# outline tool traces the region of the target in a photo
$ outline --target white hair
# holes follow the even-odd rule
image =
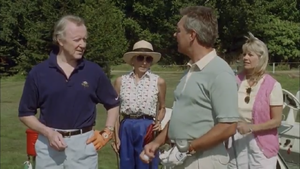
[[[54,44],[58,44],[58,39],[63,39],[65,35],[65,30],[67,23],[71,22],[74,23],[79,26],[85,24],[83,19],[77,16],[71,15],[66,15],[59,19],[59,21],[55,24],[53,36],[53,40]]]

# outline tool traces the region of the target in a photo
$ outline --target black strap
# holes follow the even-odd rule
[[[59,131],[60,135],[61,133],[63,137],[68,137],[76,135],[85,133],[91,131],[93,128],[93,126],[88,126],[90,127],[86,127],[75,131],[63,131],[57,130],[58,133]]]
[[[134,119],[147,119],[154,120],[154,117],[147,115],[135,116],[127,115],[123,114],[124,120],[125,118]]]

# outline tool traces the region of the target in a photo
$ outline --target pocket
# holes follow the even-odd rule
[[[97,152],[97,151],[93,143],[91,143],[87,145],[86,148],[87,151],[85,151],[89,154],[96,154]]]
[[[214,164],[218,163],[222,165],[225,165],[226,166],[229,162],[230,159],[228,155],[227,156],[221,155],[212,155],[211,158]]]
[[[45,136],[39,135],[38,136],[38,137],[34,145],[35,151],[37,155],[42,153],[43,155],[43,151],[48,151],[48,145],[46,144],[47,142],[46,143],[47,139],[45,138],[43,137]]]
[[[89,154],[96,154],[97,152],[97,151],[93,143],[90,143],[86,145],[86,153]],[[86,135],[88,136],[86,139],[86,140],[92,137],[94,133],[94,131],[92,131]]]

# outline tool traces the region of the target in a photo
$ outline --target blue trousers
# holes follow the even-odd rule
[[[147,129],[148,126],[153,123],[153,120],[147,119],[123,119],[120,125],[119,135],[121,143],[120,148],[120,169],[158,169],[159,161],[158,153],[157,153],[155,158],[152,160],[151,165],[142,162],[139,157],[140,154],[143,150],[143,146],[144,136],[146,135]]]

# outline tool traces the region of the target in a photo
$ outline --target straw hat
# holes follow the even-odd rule
[[[153,51],[153,47],[152,44],[144,40],[142,40],[137,42],[136,42],[133,47],[133,51],[128,52],[123,55],[123,59],[127,64],[132,65],[131,61],[134,56],[143,55],[145,55],[153,57],[153,61],[152,64],[153,64],[157,63],[160,59],[161,58],[161,54]]]

